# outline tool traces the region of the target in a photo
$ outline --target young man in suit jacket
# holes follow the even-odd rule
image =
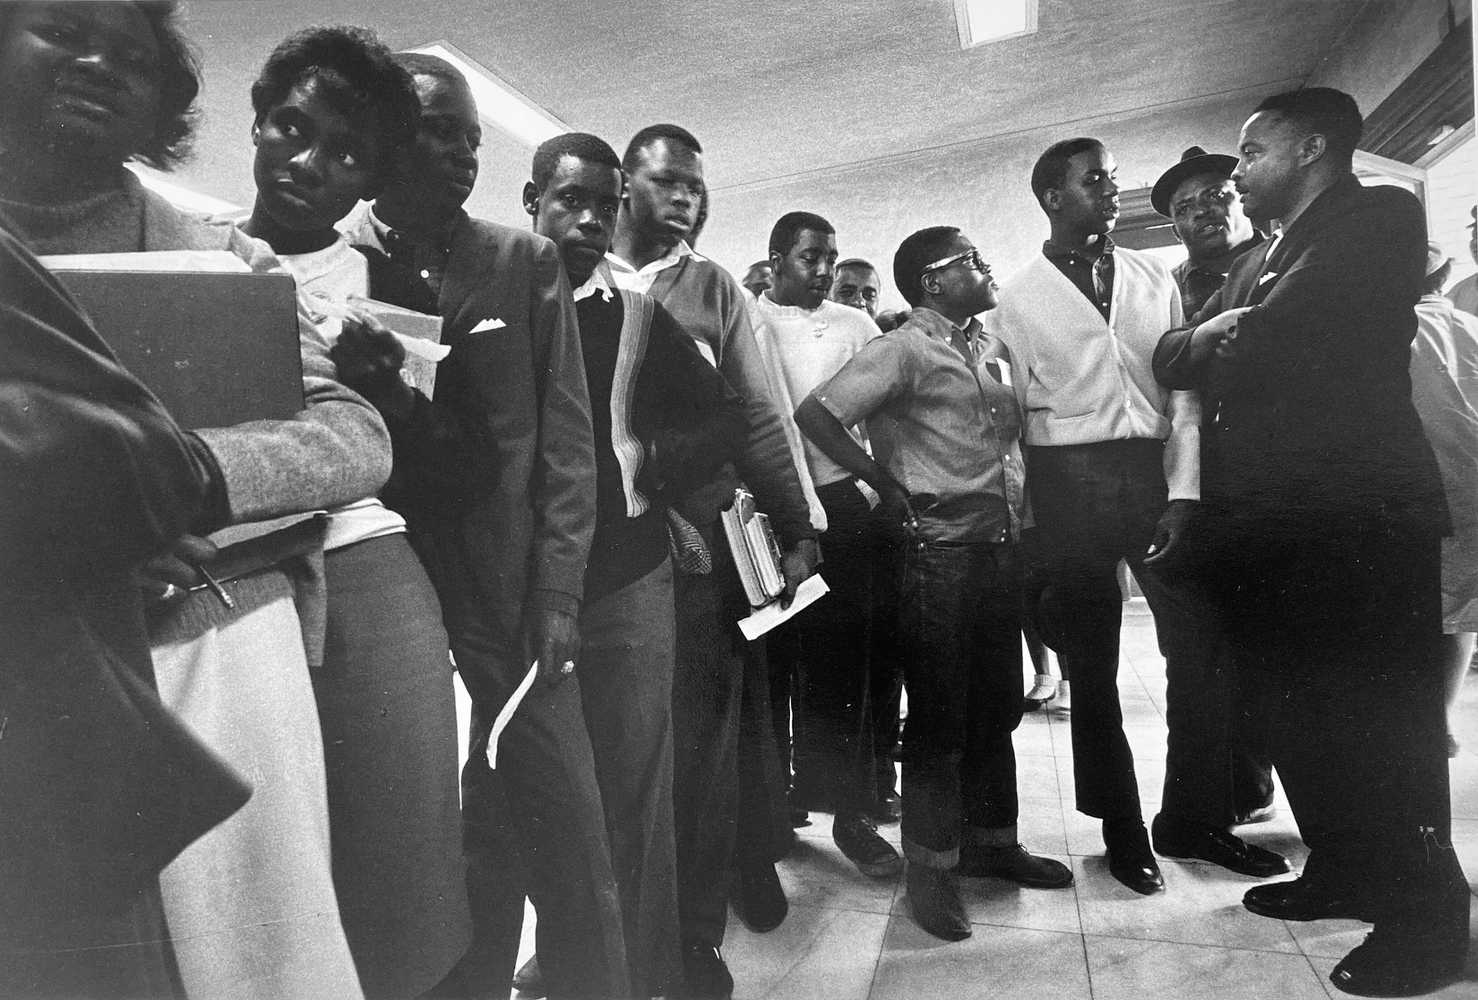
[[[1404,997],[1432,990],[1461,971],[1468,944],[1469,891],[1452,844],[1441,669],[1440,539],[1450,530],[1438,469],[1412,402],[1408,369],[1425,258],[1425,219],[1419,201],[1398,187],[1362,187],[1350,168],[1364,123],[1352,97],[1328,88],[1311,88],[1267,98],[1243,126],[1233,179],[1254,222],[1281,221],[1281,235],[1242,257],[1190,326],[1166,333],[1155,352],[1155,374],[1164,385],[1203,392],[1203,497],[1209,508],[1210,576],[1221,584],[1223,609],[1242,663],[1270,688],[1272,755],[1310,855],[1300,879],[1249,889],[1243,903],[1255,913],[1282,919],[1354,917],[1374,922],[1374,932],[1335,967],[1330,980],[1346,993]]]
[[[441,315],[449,355],[439,366],[434,402],[402,383],[394,350],[372,335],[340,338],[337,357],[342,375],[381,409],[394,442],[396,468],[385,499],[402,511],[438,590],[455,660],[474,702],[474,742],[462,780],[474,939],[458,973],[470,990],[506,989],[516,956],[525,884],[540,911],[538,951],[547,959],[550,996],[621,996],[629,990],[619,900],[575,667],[583,580],[595,522],[595,466],[590,408],[574,304],[557,249],[543,236],[469,218],[462,207],[475,182],[481,129],[471,89],[452,65],[434,57],[405,52],[396,57],[411,72],[422,107],[417,139],[376,201],[340,223],[353,242],[368,249],[371,296]],[[535,659],[542,675],[503,734],[497,775],[485,763],[487,727]]]

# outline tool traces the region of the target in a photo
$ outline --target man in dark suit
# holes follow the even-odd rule
[[[1438,470],[1410,399],[1408,368],[1425,253],[1425,221],[1420,202],[1398,187],[1362,187],[1350,168],[1363,123],[1353,99],[1337,90],[1311,88],[1267,98],[1243,127],[1233,179],[1254,222],[1281,222],[1279,237],[1241,257],[1190,326],[1167,333],[1155,353],[1155,374],[1166,387],[1201,389],[1204,407],[1202,480],[1207,556],[1244,669],[1256,672],[1270,691],[1272,755],[1310,855],[1301,878],[1252,888],[1243,897],[1248,910],[1280,919],[1355,917],[1374,922],[1373,933],[1335,967],[1330,980],[1346,993],[1403,997],[1432,990],[1461,971],[1468,944],[1469,892],[1452,844],[1441,679],[1436,649],[1440,636],[1439,540],[1449,528]]]
[[[439,365],[434,402],[404,385],[394,355],[375,366],[376,345],[341,336],[336,355],[342,377],[379,406],[391,430],[396,465],[385,499],[406,516],[414,541],[438,590],[455,660],[474,702],[473,744],[463,779],[464,823],[475,938],[459,974],[470,993],[507,988],[516,955],[525,885],[539,911],[538,952],[547,959],[550,996],[621,996],[628,991],[621,913],[595,767],[574,672],[585,567],[595,523],[595,464],[589,399],[572,294],[555,245],[543,236],[469,218],[462,208],[475,183],[481,130],[473,95],[456,68],[434,57],[405,52],[396,58],[411,72],[422,107],[417,139],[376,201],[339,225],[370,257],[371,296],[441,315],[449,356]],[[485,758],[488,726],[535,659],[543,677],[520,706],[499,744],[499,771],[489,772]]]

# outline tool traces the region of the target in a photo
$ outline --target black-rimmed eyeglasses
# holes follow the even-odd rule
[[[984,273],[989,271],[990,265],[981,257],[978,248],[973,247],[968,250],[936,261],[927,265],[920,270],[920,275],[944,269],[961,262],[966,262],[971,267],[980,272]]]

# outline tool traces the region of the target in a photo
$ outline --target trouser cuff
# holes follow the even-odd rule
[[[904,838],[902,841],[903,853],[909,863],[933,869],[947,870],[955,868],[959,862],[960,851],[958,846],[943,850],[930,849]]]
[[[993,848],[1013,847],[1020,841],[1016,823],[1007,826],[997,827],[966,827],[963,834],[963,841],[966,845]]]

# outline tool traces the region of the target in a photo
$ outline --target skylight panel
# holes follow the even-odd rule
[[[983,44],[1037,32],[1037,0],[955,0],[957,22],[962,48],[968,49]]]

